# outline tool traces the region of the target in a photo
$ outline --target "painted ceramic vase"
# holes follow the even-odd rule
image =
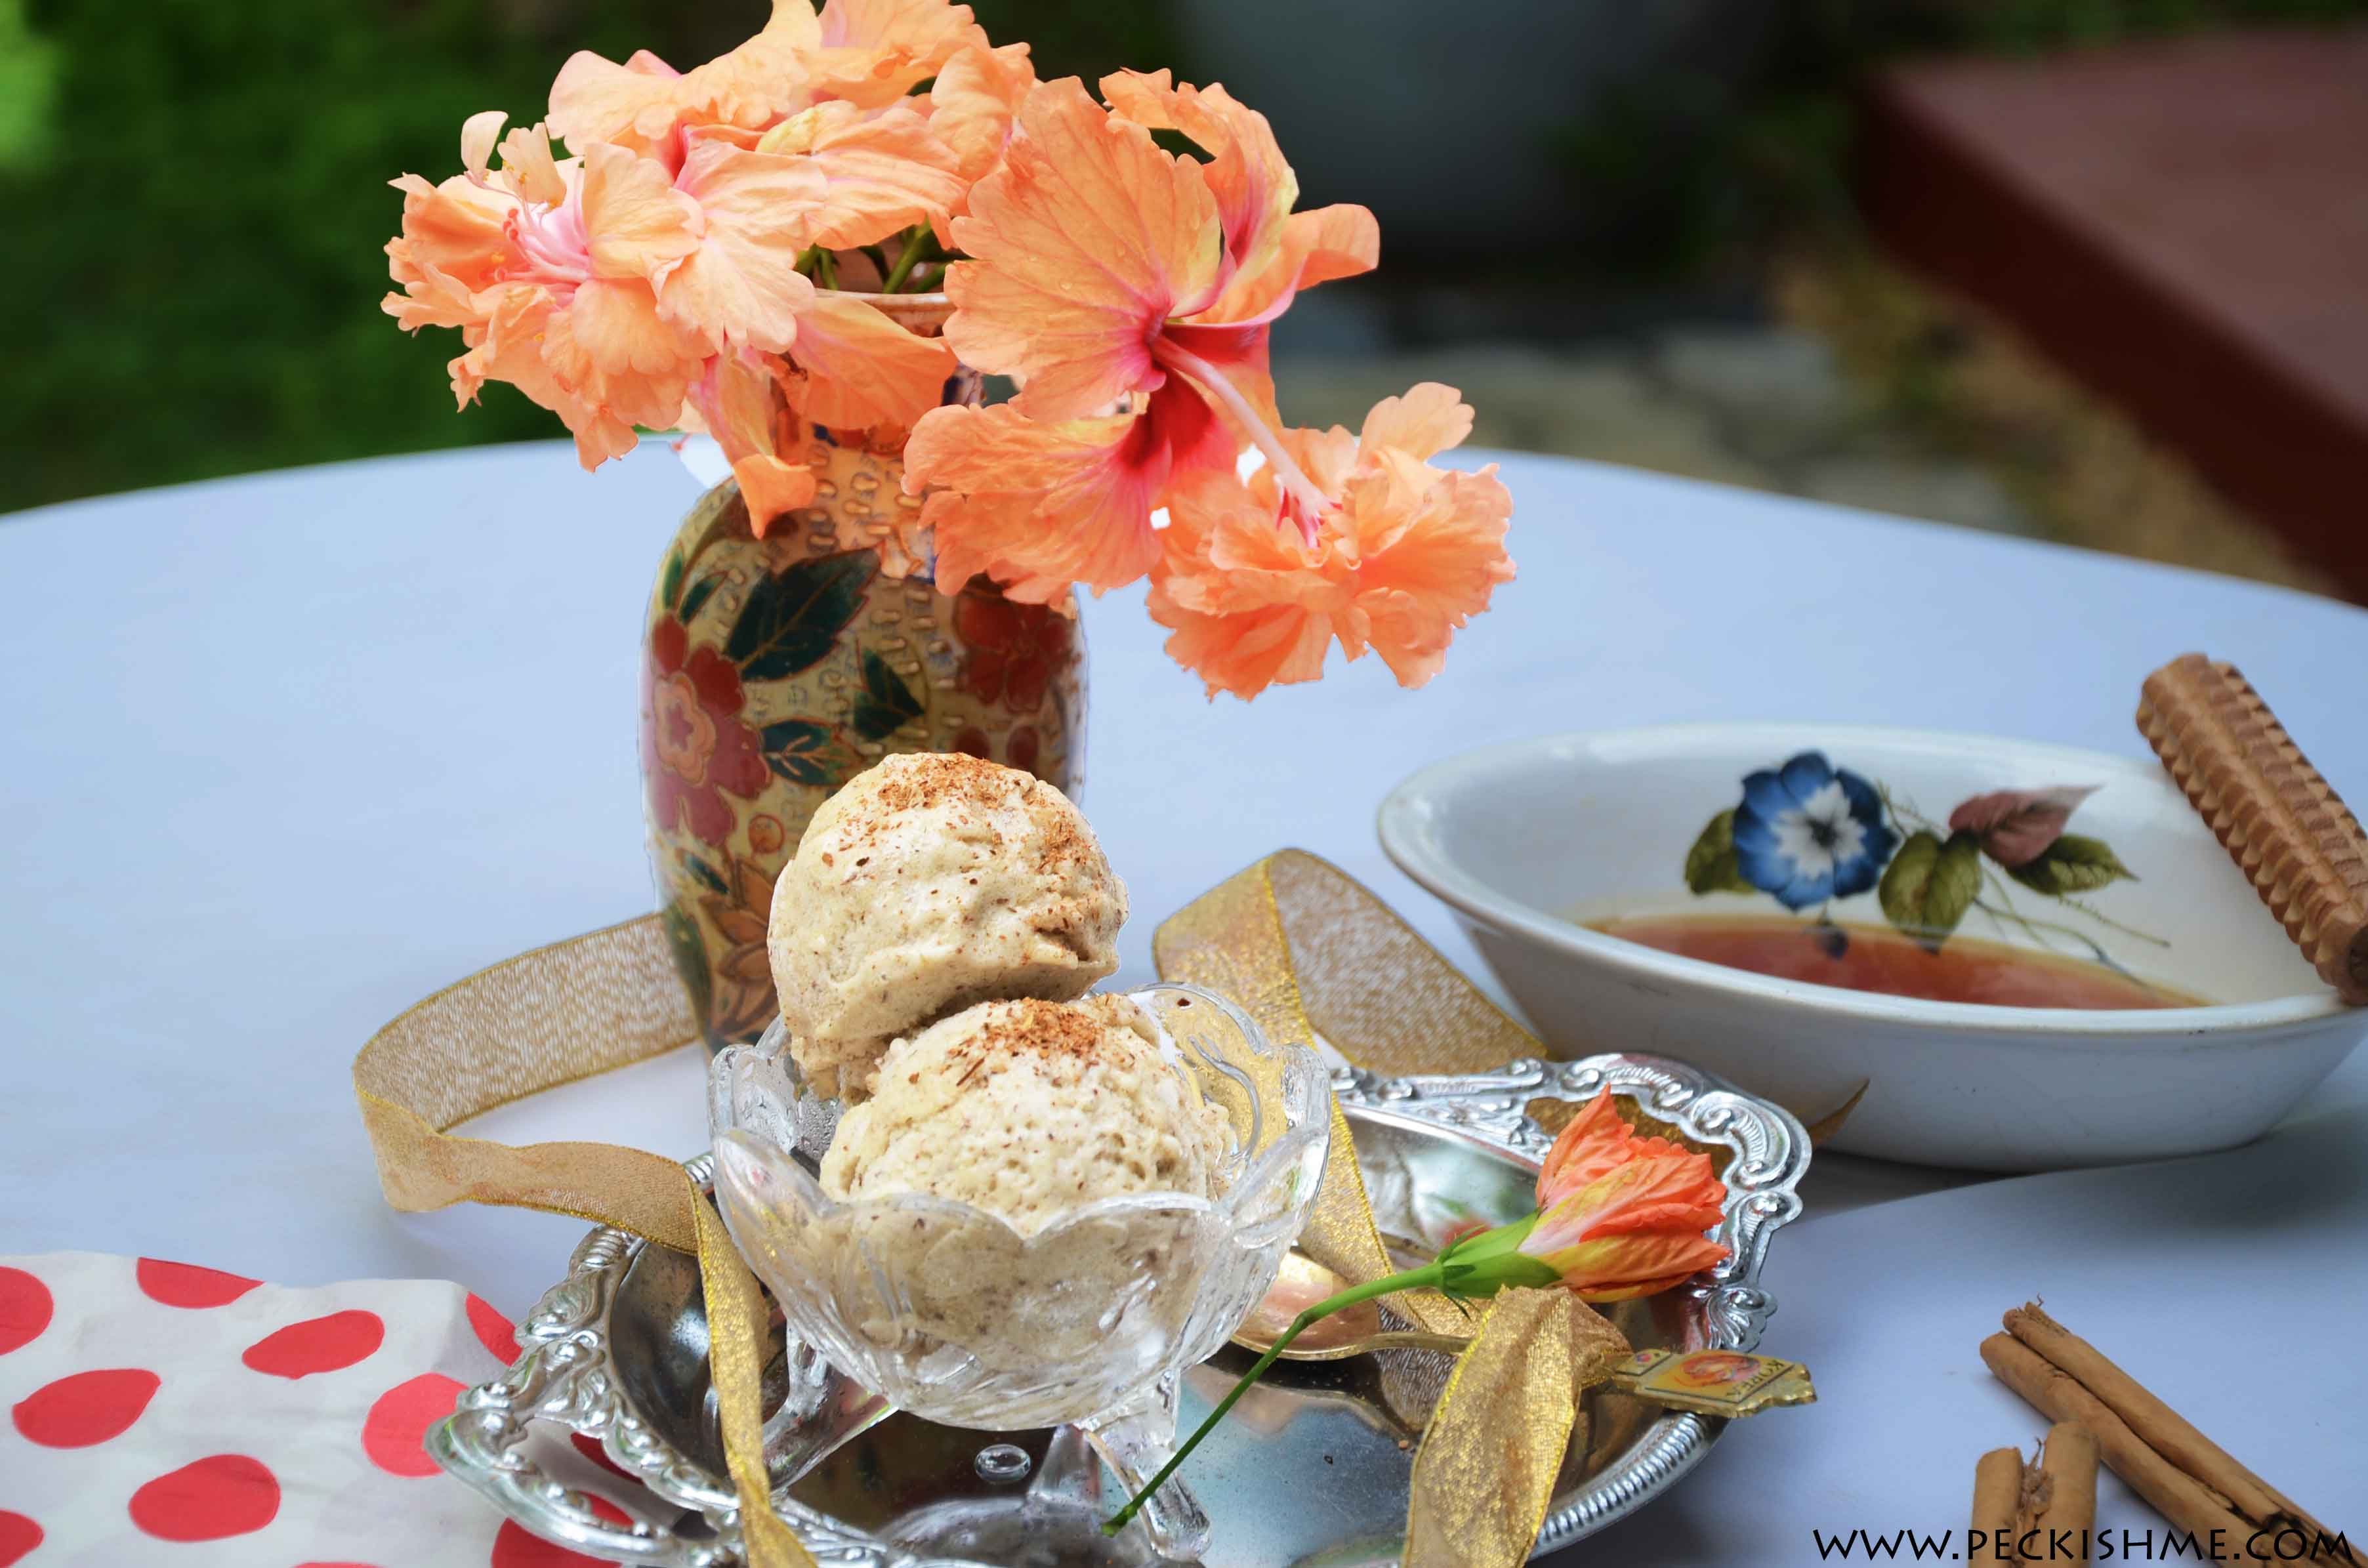
[[[726,479],[695,504],[665,553],[646,619],[640,719],[642,764],[654,874],[671,944],[712,1048],[756,1039],[777,1014],[765,943],[772,884],[814,811],[840,784],[890,753],[964,751],[1031,771],[1074,795],[1082,780],[1085,655],[1077,622],[1052,609],[1012,602],[981,578],[950,597],[939,593],[925,567],[901,579],[886,574],[878,545],[895,509],[918,506],[903,493],[901,447],[842,432],[816,432],[816,505],[779,517],[761,540],[754,535],[737,485]],[[977,378],[964,371],[949,382],[949,400],[975,400]]]

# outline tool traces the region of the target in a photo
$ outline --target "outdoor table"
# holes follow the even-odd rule
[[[662,445],[591,476],[556,442],[319,467],[84,501],[2,518],[0,878],[8,915],[0,953],[0,1253],[89,1249],[183,1259],[288,1284],[419,1276],[461,1280],[515,1316],[562,1274],[581,1222],[507,1209],[399,1215],[382,1204],[347,1071],[359,1043],[413,1000],[503,957],[650,909],[635,737],[641,613],[664,541],[697,488]],[[1132,896],[1118,985],[1150,980],[1149,934],[1168,912],[1272,849],[1308,848],[1367,883],[1501,1000],[1448,913],[1385,862],[1372,827],[1381,797],[1414,767],[1471,746],[1557,731],[1692,721],[1773,720],[1948,728],[2147,755],[2131,718],[2143,676],[2189,649],[2235,661],[2336,784],[2368,796],[2368,732],[2357,722],[2368,612],[2270,586],[1563,459],[1472,452],[1504,465],[1520,572],[1424,690],[1401,691],[1376,659],[1244,703],[1215,700],[1164,656],[1134,588],[1084,605],[1092,691],[1083,801]],[[1975,1350],[2004,1309],[2035,1296],[2304,1505],[2356,1528],[2368,1456],[2368,1059],[2354,1059],[2271,1136],[2226,1154],[2121,1169],[1995,1180],[1820,1154],[1766,1274],[1780,1306],[1764,1348],[1813,1367],[1821,1403],[1737,1426],[1671,1495],[1557,1562],[1770,1563],[1826,1562],[1811,1532],[1963,1529],[1977,1453],[2035,1437],[2045,1422],[1987,1376]],[[704,1051],[689,1049],[485,1117],[469,1131],[509,1142],[585,1137],[690,1155],[705,1147]],[[2107,1477],[2100,1524],[2162,1539],[2162,1523]]]

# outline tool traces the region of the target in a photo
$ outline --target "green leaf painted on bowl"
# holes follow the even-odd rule
[[[1978,842],[1972,834],[1955,833],[1944,843],[1930,832],[1919,831],[1910,835],[1896,853],[1880,883],[1877,896],[1886,917],[1895,927],[1936,952],[1971,908],[1982,884]]]
[[[882,740],[907,722],[923,715],[924,703],[881,653],[866,648],[860,656],[864,687],[853,705],[849,727],[864,740]]]
[[[2121,879],[2137,880],[2101,839],[2066,833],[2055,839],[2039,857],[2009,870],[2009,875],[2035,891],[2056,897],[2091,891]]]
[[[687,623],[696,616],[708,601],[719,585],[718,579],[711,575],[700,579],[690,586],[684,597],[678,614],[680,619]]]
[[[753,587],[725,643],[724,653],[740,666],[744,679],[780,680],[815,665],[832,650],[841,633],[862,608],[864,592],[878,571],[879,558],[875,551],[860,550],[801,560],[781,572],[767,575]]]
[[[1714,815],[1690,849],[1685,860],[1685,880],[1691,891],[1698,895],[1719,892],[1752,892],[1757,891],[1740,873],[1733,835],[1734,809],[1730,809]]]

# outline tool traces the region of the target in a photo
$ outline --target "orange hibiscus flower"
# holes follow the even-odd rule
[[[968,48],[950,58],[937,74],[927,98],[930,131],[954,155],[965,192],[946,216],[959,216],[968,210],[968,189],[1000,163],[1017,124],[1019,108],[1036,81],[1028,44],[1019,43],[993,49]],[[948,223],[938,224],[939,243],[951,249],[953,243]]]
[[[940,341],[914,335],[863,299],[820,290],[812,308],[801,316],[799,335],[791,355],[719,354],[689,386],[682,426],[712,435],[732,465],[756,534],[761,539],[782,513],[810,505],[817,487],[809,466],[815,427],[849,431],[907,428],[926,411],[939,406],[957,362]]]
[[[1431,467],[1426,460],[1462,442],[1472,415],[1452,388],[1427,382],[1375,406],[1357,437],[1342,429],[1290,432],[1285,438],[1302,471],[1328,501],[1314,542],[1276,524],[1287,503],[1274,472],[1261,468],[1245,481],[1230,472],[1192,473],[1176,483],[1146,608],[1173,632],[1167,650],[1209,686],[1247,699],[1271,684],[1314,680],[1336,640],[1352,661],[1371,646],[1406,687],[1421,686],[1438,671],[1454,631],[1486,607],[1495,586],[1514,575],[1503,544],[1512,505],[1492,465],[1474,474]]]
[[[718,355],[688,390],[683,426],[711,435],[730,462],[756,535],[761,538],[781,514],[811,504],[818,483],[806,462],[806,429],[785,395],[786,369],[780,360],[758,355]]]
[[[821,179],[819,193],[801,216],[803,243],[842,250],[874,244],[915,224],[941,215],[963,197],[966,183],[958,176],[956,155],[939,141],[916,105],[903,103],[874,111],[837,101],[819,104],[781,120],[753,142],[758,153],[796,158]]]
[[[961,51],[988,49],[987,34],[974,23],[972,7],[941,0],[828,0],[820,16],[816,46],[807,57],[815,97],[841,99],[871,108],[893,103],[923,81],[934,76]]]
[[[584,160],[553,161],[544,127],[512,132],[501,144],[505,165],[496,176],[488,166],[502,117],[493,112],[469,120],[461,138],[468,172],[434,187],[414,174],[393,182],[404,193],[403,233],[387,245],[391,274],[404,291],[388,295],[383,307],[404,326],[457,325],[469,350],[451,364],[456,398],[465,406],[488,378],[510,381],[567,423],[587,468],[634,445],[633,426],[675,424],[687,386],[723,343],[785,347],[814,292],[766,210],[781,187],[772,172],[729,146],[689,159],[679,173],[612,144],[594,143]]]
[[[550,124],[575,149],[603,141],[677,164],[690,131],[760,131],[817,103],[842,101],[865,111],[888,108],[964,50],[987,48],[986,35],[974,24],[970,7],[938,0],[829,0],[818,17],[808,0],[774,0],[768,22],[757,36],[708,63],[682,73],[645,50],[620,63],[581,51],[565,62],[552,87]]]
[[[1608,1092],[1600,1092],[1555,1140],[1538,1178],[1536,1211],[1511,1222],[1462,1236],[1443,1247],[1429,1264],[1349,1287],[1301,1311],[1164,1465],[1104,1527],[1119,1530],[1297,1337],[1315,1324],[1350,1306],[1402,1291],[1430,1288],[1458,1301],[1487,1300],[1509,1289],[1565,1289],[1586,1302],[1608,1302],[1657,1294],[1725,1261],[1732,1249],[1707,1233],[1723,1227],[1727,1193],[1707,1155],[1692,1153],[1664,1138],[1639,1136],[1621,1117]]]
[[[878,544],[884,571],[929,570],[949,595],[984,575],[1012,600],[1070,615],[1078,585],[1099,593],[1147,576],[1172,652],[1216,689],[1249,693],[1317,675],[1335,642],[1353,659],[1372,647],[1409,687],[1435,673],[1452,636],[1512,572],[1501,545],[1509,506],[1493,473],[1447,473],[1426,461],[1469,428],[1452,391],[1429,387],[1375,410],[1360,437],[1286,427],[1268,368],[1270,326],[1301,290],[1372,268],[1380,244],[1372,213],[1350,204],[1298,211],[1299,185],[1266,119],[1226,93],[1156,73],[1038,83],[1026,44],[994,48],[966,5],[915,0],[776,0],[756,38],[686,72],[643,51],[620,62],[579,52],[557,74],[546,122],[510,130],[498,111],[472,117],[461,131],[463,174],[436,185],[407,174],[385,308],[404,327],[450,326],[462,335],[451,382],[463,406],[498,379],[561,415],[586,468],[630,449],[645,428],[712,434],[731,463],[757,533],[814,500],[827,447],[903,445],[907,496]],[[1019,395],[1001,407],[947,401],[985,371],[1012,377]],[[891,295],[940,288],[954,306],[941,335]]]
[[[1019,379],[1022,390],[1008,409],[945,409],[924,417],[907,451],[907,489],[939,488],[926,508],[941,552],[956,564],[939,576],[950,592],[982,569],[1024,597],[1050,600],[1073,581],[1100,591],[1142,577],[1160,556],[1151,517],[1176,475],[1231,470],[1245,440],[1262,450],[1286,497],[1286,514],[1307,538],[1331,503],[1304,472],[1281,436],[1267,369],[1268,326],[1300,287],[1371,267],[1378,255],[1377,231],[1362,208],[1292,214],[1298,187],[1262,119],[1216,89],[1171,88],[1165,75],[1106,80],[1114,107],[1105,110],[1073,78],[1040,85],[1026,95],[1001,165],[976,185],[951,235],[968,258],[950,267],[945,286],[956,307],[945,336],[967,364]],[[1212,154],[1208,164],[1162,151],[1151,131],[1179,129]]]
[[[814,243],[868,243],[939,210],[960,192],[951,153],[933,143],[916,111],[902,108],[858,128],[825,108],[790,135],[753,137],[749,147],[722,134],[692,133],[677,165],[596,141],[581,160],[553,161],[545,126],[513,131],[500,143],[501,169],[489,165],[503,118],[497,111],[471,118],[461,138],[467,174],[434,186],[410,174],[394,182],[405,194],[403,233],[387,247],[398,292],[384,306],[404,326],[457,325],[469,350],[452,364],[456,397],[466,405],[487,379],[509,381],[568,424],[586,468],[632,448],[635,429],[680,424],[687,393],[734,461],[783,449],[753,437],[779,422],[749,392],[778,381],[813,421],[836,427],[907,426],[935,404],[955,361],[943,344],[915,336],[861,301],[820,293],[797,264]],[[768,476],[746,473],[752,506],[764,520],[811,497],[811,482],[778,470]]]
[[[620,65],[588,51],[576,52],[564,64],[551,89],[549,121],[552,130],[578,150],[594,142],[609,142],[636,152],[679,155],[680,129],[688,123],[759,130],[808,101],[806,60],[821,44],[822,29],[809,0],[774,0],[768,24],[756,36],[725,54],[686,74],[647,51],[638,51]]]
[[[1658,1293],[1725,1260],[1732,1249],[1706,1235],[1722,1225],[1726,1194],[1707,1154],[1693,1153],[1665,1139],[1639,1135],[1619,1116],[1608,1092],[1600,1094],[1557,1137],[1538,1180],[1539,1216],[1515,1250],[1553,1268],[1560,1284],[1590,1301],[1604,1302]]]

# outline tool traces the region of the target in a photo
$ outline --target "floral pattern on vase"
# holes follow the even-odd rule
[[[712,647],[690,648],[685,622],[668,614],[651,624],[643,669],[642,726],[643,767],[653,825],[681,828],[712,846],[723,846],[734,825],[734,812],[722,798],[726,791],[746,801],[760,795],[769,777],[757,733],[740,720],[746,696],[737,667]]]
[[[695,504],[666,552],[647,615],[641,710],[642,759],[654,872],[670,940],[711,1048],[756,1038],[777,1013],[764,941],[772,883],[816,807],[845,780],[890,753],[966,750],[1025,768],[1074,794],[1080,785],[1086,672],[1079,628],[1059,610],[1011,602],[982,579],[948,598],[923,571],[899,579],[883,571],[880,548],[895,509],[918,506],[903,493],[901,447],[840,432],[816,433],[816,505],[784,516],[757,539],[736,485],[727,479]]]

